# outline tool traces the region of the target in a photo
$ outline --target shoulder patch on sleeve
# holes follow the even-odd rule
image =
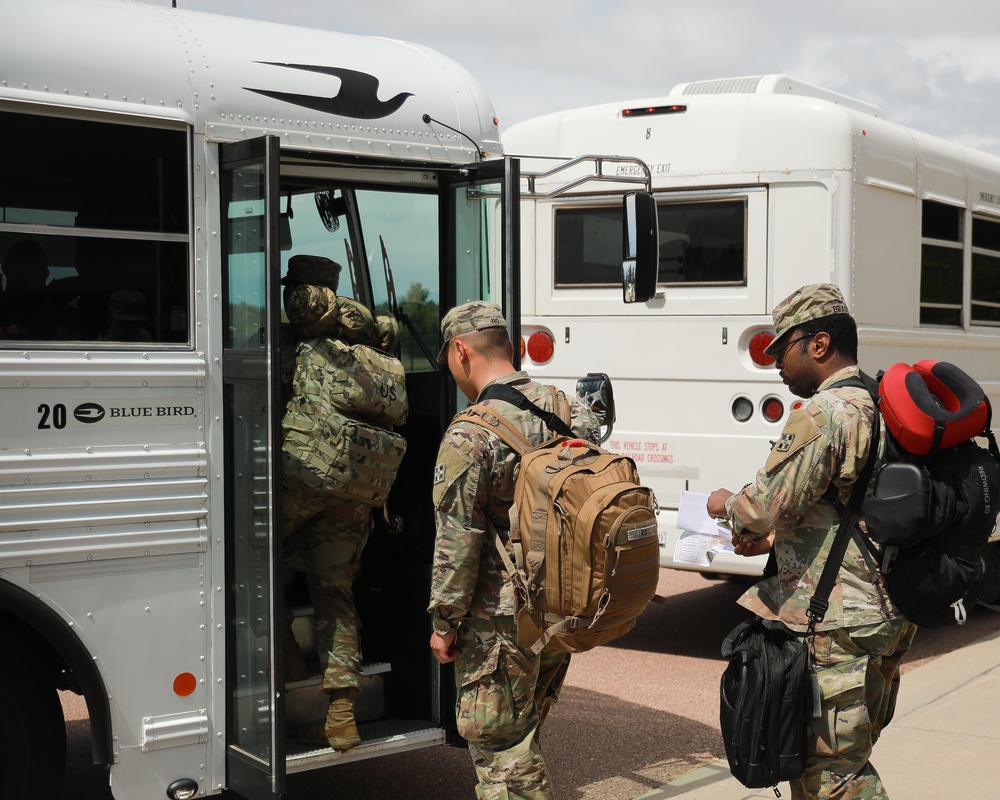
[[[766,473],[770,475],[785,462],[820,435],[820,431],[812,415],[800,410],[793,412],[782,432],[781,436],[773,445],[765,466]]]
[[[442,498],[448,490],[464,473],[468,471],[473,462],[471,455],[466,448],[448,447],[442,447],[439,451],[433,474],[432,497],[435,507],[439,506]]]

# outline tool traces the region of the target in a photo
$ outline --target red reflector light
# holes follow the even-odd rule
[[[762,408],[762,414],[768,421],[773,422],[780,420],[784,412],[784,407],[782,401],[777,398],[769,398],[764,401]]]
[[[520,357],[523,361],[526,351],[525,341],[522,336],[520,339]]]
[[[541,331],[537,331],[529,337],[527,344],[527,352],[532,361],[538,364],[544,363],[551,359],[554,352],[554,342],[551,336],[547,332]]]
[[[623,109],[621,113],[623,117],[634,117],[669,114],[680,113],[685,113],[687,109],[686,105],[674,104],[676,105],[639,107],[635,108]]]
[[[197,679],[191,672],[183,672],[176,676],[173,683],[173,690],[177,695],[185,697],[191,695],[195,690],[197,686]]]
[[[751,339],[748,346],[749,355],[754,363],[759,366],[764,367],[773,365],[775,361],[773,357],[764,353],[765,348],[771,344],[775,337],[773,333],[765,331],[761,331],[754,335]]]

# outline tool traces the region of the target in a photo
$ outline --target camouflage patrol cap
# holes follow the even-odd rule
[[[454,307],[445,316],[441,323],[442,345],[438,359],[439,364],[447,363],[447,346],[452,338],[466,333],[494,328],[507,328],[507,323],[499,306],[493,303],[477,300]]]
[[[319,286],[324,286],[336,291],[339,284],[339,278],[342,268],[338,263],[326,257],[300,254],[292,256],[289,260],[287,274],[281,281],[282,284],[292,283]]]
[[[787,336],[795,327],[809,321],[837,314],[850,314],[845,300],[839,288],[831,284],[811,284],[798,289],[776,306],[772,313],[776,334],[775,339],[765,348],[764,353],[772,356],[781,350],[787,341]]]

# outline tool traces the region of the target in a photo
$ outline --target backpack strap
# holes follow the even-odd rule
[[[829,597],[836,580],[836,575],[845,556],[850,537],[855,534],[862,504],[877,460],[881,426],[881,418],[876,401],[872,424],[872,442],[866,462],[852,490],[846,507],[841,515],[840,523],[832,545],[830,555],[824,567],[815,591],[810,600],[807,614],[809,621],[809,633],[813,632],[817,624],[821,623],[829,606]],[[871,390],[860,378],[848,378],[829,387],[833,388],[846,385]],[[824,496],[830,493],[832,483]]]
[[[491,411],[479,404],[470,406],[460,413],[453,419],[453,423],[463,421],[472,423],[494,434],[515,451],[520,457],[533,446],[515,426],[502,416]]]
[[[506,384],[494,383],[486,387],[478,398],[479,402],[489,399],[495,399],[507,402],[531,413],[542,420],[550,431],[568,437],[574,437],[575,435],[569,425],[570,411],[568,399],[565,405],[565,418],[558,416],[560,409],[558,390],[552,386],[548,387],[553,399],[554,412],[548,412],[533,403],[521,392]]]
[[[994,459],[1000,462],[1000,450],[998,447],[997,442],[992,430],[992,406],[988,398],[984,394],[984,398],[987,408],[987,416],[983,433],[979,435],[987,439],[988,445],[988,449]]]
[[[517,453],[519,458],[532,447],[531,443],[523,436],[519,430],[503,417],[493,413],[478,403],[467,408],[456,416],[452,422],[469,422],[495,435]],[[512,529],[509,538],[514,554],[513,561],[505,548],[504,540],[487,515],[486,520],[488,529],[493,533],[496,548],[505,568],[523,603],[530,603],[530,595],[523,577],[526,573],[523,548],[519,532]]]

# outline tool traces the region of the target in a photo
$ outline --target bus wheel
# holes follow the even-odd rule
[[[60,796],[66,761],[66,734],[64,716],[58,692],[35,661],[17,648],[10,648],[0,663],[0,708],[4,709],[0,721],[0,797],[51,800]]]

